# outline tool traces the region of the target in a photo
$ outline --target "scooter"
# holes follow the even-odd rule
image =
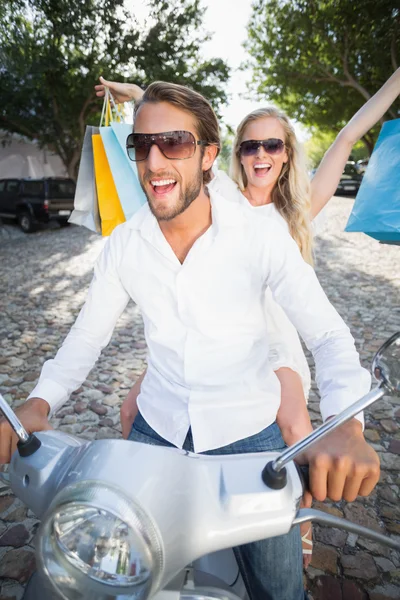
[[[306,521],[313,521],[341,528],[400,550],[399,540],[318,510],[298,508],[307,482],[293,461],[303,451],[385,395],[400,393],[400,332],[390,338],[373,358],[372,371],[379,383],[376,388],[298,443],[281,453],[272,452],[226,456],[206,456],[122,440],[100,440],[89,442],[59,431],[45,431],[29,435],[6,402],[0,396],[0,407],[19,439],[17,450],[13,455],[8,473],[1,476],[2,481],[8,481],[13,492],[42,520],[36,540],[37,573],[30,579],[24,600],[127,600],[131,599],[144,600],[237,600],[245,595],[243,584],[223,575],[237,572],[237,566],[228,560],[234,555],[220,551],[242,544],[288,533],[292,527]]]

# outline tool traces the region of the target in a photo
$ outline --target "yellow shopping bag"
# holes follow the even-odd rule
[[[125,217],[121,205],[113,178],[109,165],[100,134],[96,134],[92,136],[93,153],[95,177],[97,191],[98,203],[101,220],[102,236],[109,236],[115,227],[125,221]]]

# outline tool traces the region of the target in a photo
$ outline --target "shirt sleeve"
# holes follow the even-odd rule
[[[327,298],[312,267],[303,260],[297,245],[288,233],[281,229],[269,227],[267,235],[264,224],[263,260],[266,276],[266,284],[270,287],[275,299],[281,306],[302,337],[314,357],[316,368],[316,380],[321,396],[320,410],[323,420],[342,411],[368,392],[371,384],[370,372],[361,367],[359,357],[349,329]],[[364,424],[362,413],[356,417]]]
[[[120,279],[118,272],[118,266],[122,256],[123,246],[120,228],[116,228],[106,244],[96,263],[94,270],[94,276],[90,285],[86,301],[79,314],[76,321],[54,359],[49,360],[44,363],[38,383],[28,398],[39,397],[47,401],[50,406],[50,414],[56,412],[68,399],[71,393],[80,387],[100,356],[101,351],[109,342],[118,318],[124,310],[129,300],[129,296]]]
[[[231,201],[237,202],[241,202],[242,195],[237,185],[223,170],[217,170],[213,172],[214,176],[210,183],[206,186],[213,191],[218,193]]]

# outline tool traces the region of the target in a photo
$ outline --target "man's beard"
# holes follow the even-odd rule
[[[152,205],[152,199],[150,199],[146,191],[144,183],[150,181],[155,176],[148,172],[144,175],[143,180],[140,179],[141,186],[147,198],[150,209],[152,213],[158,221],[169,221],[173,219],[184,212],[199,195],[203,184],[203,172],[199,164],[199,169],[191,181],[186,184],[185,188],[182,187],[181,181],[176,180],[180,187],[180,191],[178,199],[175,205],[162,210],[157,210],[157,208]],[[163,172],[162,177],[165,179],[171,178],[176,179],[176,175],[164,174]],[[160,177],[159,173],[156,177]]]

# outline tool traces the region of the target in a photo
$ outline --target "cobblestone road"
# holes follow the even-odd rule
[[[15,407],[22,403],[35,384],[43,361],[53,356],[77,315],[91,278],[91,268],[105,241],[81,228],[49,229],[27,236],[11,225],[0,229],[0,389],[6,400]],[[385,339],[400,328],[400,247],[383,245],[361,234],[344,234],[343,229],[352,204],[350,199],[334,199],[328,207],[325,225],[317,244],[317,271],[324,289],[351,329],[361,353],[363,364],[368,367],[374,352]],[[119,322],[111,341],[89,378],[52,421],[54,427],[91,439],[120,437],[119,406],[127,391],[145,366],[145,347],[141,317],[136,307],[131,303]],[[400,599],[400,557],[396,552],[339,530],[315,527],[316,542],[312,565],[307,572],[313,600],[373,600]],[[386,398],[368,411],[366,435],[382,458],[382,478],[377,490],[367,499],[348,504],[327,503],[319,508],[400,537],[400,430],[400,400]],[[34,515],[0,485],[0,600],[20,599],[26,582],[34,567],[33,538],[39,522]],[[310,409],[313,420],[318,423],[318,398],[314,387],[310,400]]]

